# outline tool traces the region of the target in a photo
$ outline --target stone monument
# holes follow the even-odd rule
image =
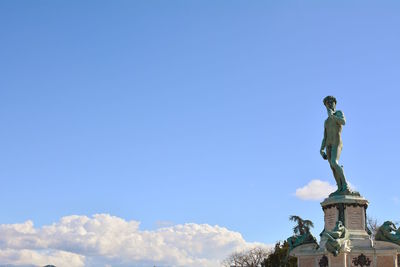
[[[400,228],[396,229],[395,225],[387,220],[378,230],[374,240],[366,222],[366,212],[369,202],[357,192],[351,190],[348,185],[343,168],[338,162],[343,145],[341,137],[342,129],[346,122],[344,113],[336,109],[336,99],[332,96],[326,96],[323,101],[329,117],[324,122],[324,135],[320,151],[321,156],[328,161],[337,185],[337,190],[329,195],[321,204],[324,215],[324,228],[320,235],[319,245],[309,231],[304,232],[304,236],[293,236],[287,240],[291,240],[289,254],[297,258],[298,267],[361,267],[365,266],[376,267],[399,267],[398,258],[400,254]]]

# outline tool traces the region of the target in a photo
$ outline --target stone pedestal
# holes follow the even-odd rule
[[[330,231],[334,228],[337,221],[340,220],[349,232],[350,236],[350,239],[369,239],[369,230],[366,225],[366,210],[368,206],[368,201],[364,198],[360,196],[344,195],[342,196],[338,196],[330,197],[324,200],[321,204],[322,208],[324,212],[325,223],[325,227],[324,231]]]
[[[339,211],[337,207],[333,206],[329,206],[324,209],[324,229],[330,231],[335,227],[335,225],[339,218]]]
[[[366,212],[368,205],[368,201],[361,196],[344,195],[326,198],[321,204],[324,214],[324,229],[321,234],[321,239],[319,245],[315,244],[305,244],[294,248],[290,253],[291,256],[297,257],[298,261],[298,267],[357,267],[361,266],[378,267],[400,267],[398,261],[398,255],[400,255],[400,246],[393,243],[382,241],[375,241],[371,239],[370,232],[366,225]],[[324,231],[332,231],[339,219],[346,228],[348,239],[343,243],[339,254],[335,256],[327,250],[325,246],[327,241],[326,235],[324,235]]]

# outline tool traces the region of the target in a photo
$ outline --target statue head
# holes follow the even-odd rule
[[[383,230],[387,231],[388,232],[396,231],[397,230],[395,224],[393,222],[389,221],[385,221],[383,225],[381,226]]]
[[[328,108],[334,110],[335,110],[336,105],[337,101],[335,97],[333,96],[326,96],[323,100],[324,105]]]
[[[343,224],[339,219],[338,222],[337,220],[335,226],[332,231],[341,231],[341,232],[345,230],[345,228]]]

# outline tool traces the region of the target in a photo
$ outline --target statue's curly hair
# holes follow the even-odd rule
[[[325,105],[327,101],[331,100],[335,102],[335,104],[337,104],[337,100],[336,99],[334,96],[326,96],[323,100],[324,105]]]

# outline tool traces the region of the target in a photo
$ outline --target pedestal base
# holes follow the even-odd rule
[[[298,258],[298,267],[358,267],[362,266],[375,267],[399,267],[398,259],[398,255],[400,255],[400,246],[389,242],[379,241],[373,242],[353,242],[349,248],[348,252],[343,252],[335,257],[323,248],[316,249],[316,246],[311,244],[299,246],[292,250],[290,255]]]

